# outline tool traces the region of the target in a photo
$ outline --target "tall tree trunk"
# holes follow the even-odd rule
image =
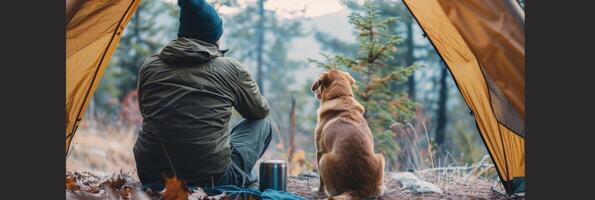
[[[294,95],[292,93],[291,97],[291,101],[290,118],[290,128],[289,143],[288,158],[288,162],[292,162],[291,161],[295,152],[295,147],[296,125],[296,112],[295,114],[296,99]]]
[[[259,88],[261,94],[264,95],[263,74],[263,58],[264,34],[264,17],[265,19],[264,10],[264,0],[258,0],[259,21],[257,25],[257,35],[258,39],[257,44],[257,84]]]
[[[442,65],[443,67],[440,79],[440,85],[438,105],[439,106],[437,112],[437,126],[436,130],[435,141],[438,146],[443,146],[443,145],[445,141],[445,130],[447,121],[447,117],[446,113],[447,111],[447,107],[448,89],[446,79],[448,75],[448,72],[446,66]]]
[[[414,29],[413,19],[409,19],[411,20],[406,20],[407,29],[406,36],[407,34],[406,46],[407,44],[407,49],[405,57],[406,62],[406,66],[410,66],[414,64],[415,60],[413,52],[415,47],[413,36],[413,27]],[[416,83],[414,73],[408,78],[408,93],[409,97],[413,100],[415,100],[416,91],[415,88]]]

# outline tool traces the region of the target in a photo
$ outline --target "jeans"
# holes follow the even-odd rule
[[[222,175],[216,185],[235,185],[239,187],[245,187],[257,181],[253,176],[249,175],[257,161],[264,153],[270,144],[272,136],[272,126],[267,120],[262,119],[260,120],[244,120],[234,127],[231,131],[230,136],[232,164]]]

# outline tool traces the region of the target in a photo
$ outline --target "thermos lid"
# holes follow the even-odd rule
[[[265,163],[278,164],[285,164],[287,163],[283,160],[264,160],[266,161],[262,161],[261,163]]]

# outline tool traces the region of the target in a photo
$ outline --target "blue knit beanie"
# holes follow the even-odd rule
[[[178,37],[186,37],[201,40],[210,43],[214,43],[219,40],[223,33],[223,29],[222,20],[215,9],[204,0],[178,0],[178,4],[180,7],[180,15],[179,22]]]

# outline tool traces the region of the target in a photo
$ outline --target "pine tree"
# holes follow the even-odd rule
[[[381,17],[378,6],[369,0],[364,3],[363,14],[359,12],[352,13],[349,18],[349,23],[353,25],[357,33],[357,43],[358,48],[356,56],[323,54],[325,61],[310,60],[320,66],[329,69],[336,68],[350,72],[357,81],[353,88],[356,98],[366,109],[364,115],[372,131],[374,137],[376,150],[384,154],[389,162],[395,162],[398,154],[398,146],[395,140],[396,133],[391,131],[390,127],[400,122],[406,122],[414,117],[416,104],[408,96],[405,91],[396,93],[390,88],[391,84],[404,84],[417,66],[397,66],[390,62],[396,54],[397,50],[396,46],[402,39],[386,30],[398,20],[394,17]]]

